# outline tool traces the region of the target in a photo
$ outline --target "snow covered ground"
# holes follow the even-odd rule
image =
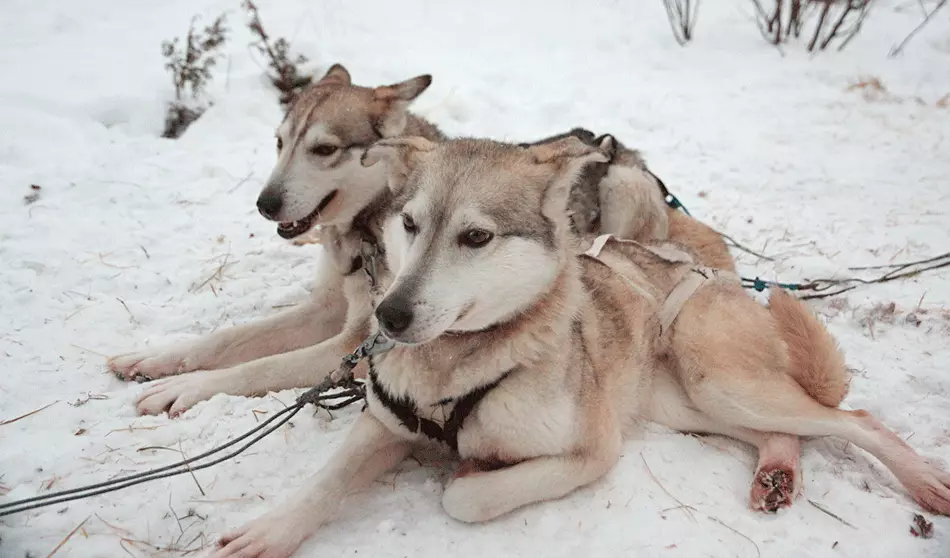
[[[289,246],[255,211],[254,200],[273,162],[273,131],[282,114],[250,51],[237,0],[40,2],[4,0],[0,25],[0,422],[51,404],[31,417],[0,426],[0,489],[8,500],[74,487],[177,460],[177,451],[139,450],[150,445],[181,449],[190,456],[244,431],[294,398],[291,392],[254,400],[219,396],[176,419],[136,416],[132,401],[144,386],[122,383],[105,373],[104,356],[200,333],[269,314],[304,297],[320,248]],[[643,149],[652,167],[697,216],[777,259],[770,263],[739,255],[744,272],[789,280],[845,272],[847,267],[921,258],[950,250],[950,109],[936,104],[950,89],[950,13],[943,13],[895,60],[886,53],[921,19],[916,2],[882,0],[850,48],[810,58],[796,45],[779,51],[760,40],[748,0],[704,1],[695,40],[687,49],[673,43],[660,1],[597,2],[260,1],[261,15],[272,34],[289,36],[319,71],[341,60],[360,84],[377,85],[431,72],[436,80],[415,107],[451,134],[526,140],[583,124]],[[621,462],[605,479],[567,497],[476,527],[453,522],[440,511],[440,492],[452,465],[433,456],[409,462],[348,504],[341,518],[301,548],[300,556],[848,556],[950,556],[950,519],[934,517],[935,537],[917,540],[907,531],[917,507],[878,461],[838,440],[812,440],[803,445],[805,496],[776,517],[753,513],[745,504],[755,456],[751,448],[725,438],[696,438],[647,425],[641,437],[626,442]],[[83,520],[85,524],[55,554],[68,557],[180,556],[266,510],[299,487],[338,444],[357,410],[304,414],[238,459],[204,471],[186,476],[0,520],[0,557],[46,556]],[[925,455],[946,464],[950,455],[950,270],[862,290],[817,304],[857,371],[846,406],[869,409]],[[226,9],[235,30],[210,92],[217,104],[178,141],[159,139],[165,103],[173,92],[158,49],[161,41],[185,33],[190,16],[200,12],[206,22]],[[878,77],[889,92],[870,95],[848,87],[869,77]],[[38,202],[24,204],[31,184],[41,185]],[[807,498],[841,517],[850,527],[809,504]]]

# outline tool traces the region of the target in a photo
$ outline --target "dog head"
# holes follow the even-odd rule
[[[400,135],[406,128],[408,105],[431,84],[431,76],[422,75],[394,85],[370,88],[353,85],[348,71],[340,64],[332,66],[323,78],[298,96],[276,132],[277,162],[257,202],[260,213],[268,219],[279,222],[278,234],[284,238],[293,238],[306,232],[316,224],[334,225],[347,223],[385,187],[385,176],[379,168],[365,168],[359,162],[364,151],[376,141]]]
[[[572,137],[527,148],[484,140],[457,140],[436,144],[417,137],[381,141],[365,153],[363,163],[372,166],[384,160],[389,170],[388,183],[394,194],[393,210],[384,227],[387,264],[395,278],[375,312],[382,332],[401,343],[425,343],[447,332],[476,332],[507,321],[529,308],[547,292],[574,251],[565,207],[571,186],[586,165],[607,159],[600,149]]]

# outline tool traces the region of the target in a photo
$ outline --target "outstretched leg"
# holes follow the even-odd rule
[[[342,358],[357,347],[368,334],[368,327],[365,323],[360,326],[348,326],[340,334],[319,344],[287,353],[261,358],[226,370],[200,371],[190,374],[163,379],[150,385],[137,399],[136,406],[140,414],[159,414],[166,411],[174,417],[202,401],[206,400],[219,393],[243,396],[260,396],[272,391],[302,387],[311,387],[319,383],[339,366]]]
[[[347,311],[347,305],[342,286],[342,277],[328,258],[323,258],[319,275],[311,298],[298,306],[268,318],[224,329],[196,339],[124,354],[110,358],[107,363],[110,370],[122,379],[155,379],[197,370],[214,370],[226,368],[257,359],[314,345],[339,333],[343,326]]]
[[[410,452],[410,444],[394,434],[367,411],[359,417],[340,448],[318,474],[311,479],[309,487],[301,491],[299,495],[266,514],[223,536],[214,557],[269,558],[287,558],[322,525],[332,519],[340,503],[348,493],[363,488],[384,473],[399,464]]]
[[[799,384],[786,375],[736,369],[709,373],[704,379],[687,383],[686,389],[692,402],[705,413],[726,424],[803,436],[836,436],[846,439],[880,459],[896,476],[919,504],[933,512],[950,515],[950,474],[928,463],[898,436],[865,411],[845,411],[824,406],[810,397]]]
[[[689,399],[680,382],[671,376],[663,373],[656,375],[653,384],[653,401],[643,411],[644,417],[679,431],[723,435],[743,441],[757,447],[759,455],[750,493],[750,507],[760,511],[774,512],[783,507],[789,507],[802,490],[802,478],[799,459],[800,445],[798,437],[781,434],[761,432],[724,423],[699,410]]]

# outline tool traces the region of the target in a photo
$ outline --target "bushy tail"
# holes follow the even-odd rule
[[[847,394],[850,380],[844,361],[844,357],[835,340],[817,318],[801,301],[782,289],[770,289],[769,311],[777,323],[781,337],[788,347],[789,362],[788,374],[792,377],[805,389],[808,394],[820,403],[829,407],[837,407]]]

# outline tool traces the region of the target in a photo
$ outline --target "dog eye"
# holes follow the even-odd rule
[[[310,150],[312,154],[324,157],[329,156],[335,153],[339,148],[336,146],[325,144],[315,146]]]
[[[473,248],[479,248],[484,246],[491,241],[494,235],[490,232],[479,229],[471,229],[461,234],[459,238],[460,244]]]
[[[417,226],[411,217],[407,214],[402,214],[403,225],[406,232],[413,234],[418,230]]]
[[[283,144],[282,138],[278,136],[276,139],[276,144],[278,152],[282,150]]]

